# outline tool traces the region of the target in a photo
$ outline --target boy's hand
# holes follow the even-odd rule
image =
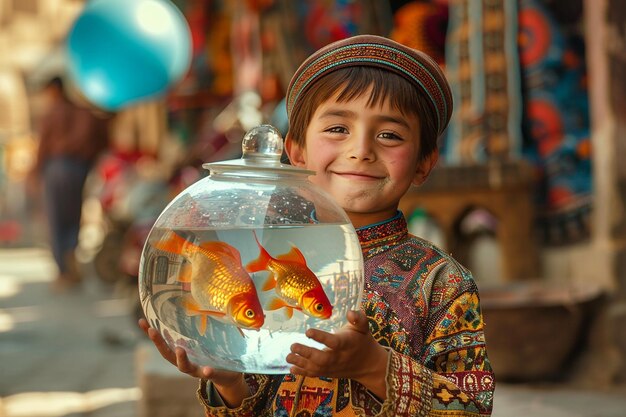
[[[315,329],[306,330],[306,336],[328,347],[321,350],[296,343],[291,346],[291,353],[286,357],[287,362],[293,365],[291,373],[312,377],[319,377],[348,378],[359,382],[383,400],[386,396],[386,373],[389,354],[385,348],[376,342],[369,332],[368,320],[364,313],[359,311],[349,311],[347,317],[349,324],[334,334]]]
[[[249,388],[244,379],[242,373],[215,369],[207,366],[201,367],[190,362],[184,349],[179,347],[172,351],[158,331],[150,327],[146,319],[141,318],[138,322],[139,326],[146,334],[154,344],[162,357],[175,366],[182,372],[192,377],[210,380],[220,394],[226,405],[230,407],[238,407],[244,399],[250,395]]]

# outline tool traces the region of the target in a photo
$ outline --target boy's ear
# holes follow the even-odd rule
[[[438,161],[439,153],[438,149],[435,149],[430,155],[418,162],[415,175],[412,183],[417,186],[421,185],[428,177],[431,171],[434,167]]]
[[[287,133],[285,140],[285,151],[292,165],[296,166],[301,167],[305,165],[305,157],[303,149],[293,141],[293,139],[290,133]]]

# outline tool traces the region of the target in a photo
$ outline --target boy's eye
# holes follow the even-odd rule
[[[383,132],[379,134],[379,138],[383,139],[392,140],[402,140],[402,138],[396,134],[391,132]]]
[[[332,133],[346,133],[347,131],[347,129],[341,126],[335,126],[328,129],[327,128],[327,132]]]

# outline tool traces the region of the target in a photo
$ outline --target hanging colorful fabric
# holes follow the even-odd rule
[[[588,93],[586,83],[585,53],[582,35],[578,31],[577,26],[581,18],[582,8],[578,6],[578,15],[558,13],[537,0],[522,0],[520,4],[519,19],[520,58],[522,70],[524,104],[525,112],[523,122],[525,130],[524,155],[534,163],[540,174],[537,195],[539,221],[545,242],[555,244],[569,244],[588,237],[589,231],[588,224],[591,207],[592,180]],[[567,10],[576,10],[576,4],[581,7],[581,2],[567,2]],[[550,7],[558,7],[558,1]]]

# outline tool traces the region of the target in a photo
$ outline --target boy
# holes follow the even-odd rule
[[[361,35],[328,45],[307,59],[293,77],[287,92],[287,109],[290,123],[285,145],[291,163],[317,172],[310,180],[330,193],[345,210],[357,231],[364,255],[365,283],[362,310],[348,312],[348,326],[334,334],[312,329],[307,330],[307,336],[327,346],[323,351],[294,343],[286,360],[292,365],[290,375],[248,375],[198,367],[188,361],[183,349],[171,351],[157,332],[141,320],[140,325],[153,341],[163,356],[184,372],[202,379],[199,395],[208,416],[420,416],[424,415],[474,416],[491,414],[494,385],[493,373],[487,358],[477,288],[470,273],[444,252],[427,242],[408,234],[406,223],[398,208],[400,199],[412,184],[421,185],[437,161],[437,140],[447,125],[453,107],[448,83],[437,64],[424,54],[382,37]]]

